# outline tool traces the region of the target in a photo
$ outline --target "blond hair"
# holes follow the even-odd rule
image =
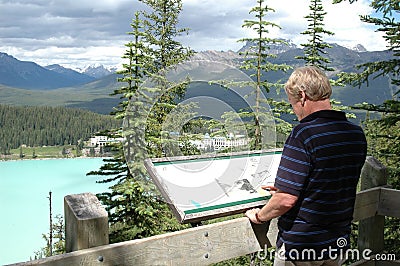
[[[312,101],[316,101],[323,100],[330,98],[332,93],[332,89],[328,79],[324,72],[318,68],[314,66],[306,66],[295,69],[289,78],[285,85],[285,90],[287,94],[293,96],[296,100],[300,100],[301,96],[301,91],[304,91],[307,98]]]

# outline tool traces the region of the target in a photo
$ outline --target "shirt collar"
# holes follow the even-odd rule
[[[318,118],[326,118],[336,120],[347,120],[345,113],[341,111],[331,110],[319,110],[321,111],[317,111],[307,116],[300,121],[300,123],[308,122]]]

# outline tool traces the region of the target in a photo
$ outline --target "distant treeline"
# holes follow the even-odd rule
[[[0,153],[6,154],[10,149],[18,148],[22,145],[32,146],[47,146],[64,145],[68,144],[77,145],[80,140],[85,140],[97,132],[117,127],[121,122],[116,120],[108,115],[103,115],[84,110],[62,107],[50,107],[46,106],[28,107],[21,107],[4,105],[0,105]]]

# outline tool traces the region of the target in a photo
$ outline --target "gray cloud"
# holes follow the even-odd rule
[[[128,1],[124,0],[114,1],[101,0],[97,1],[86,0],[74,1],[60,0],[48,1],[44,0],[34,1],[4,1],[0,2],[1,17],[0,22],[0,51],[7,52],[21,60],[35,61],[42,64],[55,63],[59,56],[53,53],[55,47],[64,49],[65,57],[75,54],[74,50],[81,53],[83,58],[88,60],[85,65],[97,60],[84,54],[91,52],[82,50],[82,48],[89,50],[95,47],[122,47],[129,38],[126,33],[131,30],[130,25],[134,12],[142,5],[135,1]],[[119,60],[113,53],[108,59],[102,55],[98,55],[106,60],[100,63],[108,65],[114,64]],[[71,56],[71,61],[78,60]],[[43,52],[48,49],[48,53]]]
[[[65,0],[0,0],[0,52],[6,52],[20,60],[33,61],[43,65],[57,63],[71,67],[84,65],[92,63],[100,63],[106,65],[115,65],[119,63],[124,49],[124,45],[131,37],[125,34],[131,30],[130,25],[135,11],[143,9],[144,5],[136,0],[81,0],[77,1]],[[250,9],[257,4],[255,0],[229,0],[225,1],[205,0],[183,0],[183,10],[180,17],[180,26],[190,28],[189,35],[178,38],[182,43],[198,51],[205,50],[237,50],[244,44],[236,42],[241,38],[255,34],[250,30],[242,28],[243,20],[255,17],[249,14]],[[305,16],[308,8],[308,0],[269,0],[269,6],[275,9],[276,13],[270,13],[267,19],[278,23],[283,29],[279,31],[272,31],[273,37],[281,37],[293,39],[298,43],[302,40],[299,33],[306,28]],[[350,27],[343,30],[343,35],[337,34],[335,38],[339,41],[350,43],[358,41],[358,36],[353,36]],[[376,38],[371,38],[375,33],[370,29],[357,25],[357,30],[368,35],[361,41],[370,42],[375,39],[371,46],[376,44]],[[357,17],[356,10],[361,8],[354,5],[351,11],[347,16]],[[358,6],[364,7],[368,5],[363,0]],[[347,20],[343,15],[341,19],[342,24]],[[330,22],[329,26],[335,26],[335,22]],[[368,48],[368,43],[360,42]],[[323,0],[324,4],[331,1]]]
[[[127,2],[115,1],[116,6],[111,9],[96,7],[97,3],[102,1],[90,1],[91,7],[84,1],[52,1],[46,5],[36,4],[21,4],[20,2],[4,4],[1,2],[0,7],[3,13],[0,21],[2,30],[1,31],[3,37],[19,38],[46,39],[59,36],[69,36],[78,40],[110,38],[123,35],[129,28],[129,23],[132,17],[132,11],[136,6]]]

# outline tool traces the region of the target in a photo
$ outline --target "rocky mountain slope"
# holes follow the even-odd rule
[[[58,65],[54,65],[43,67],[33,62],[24,62],[4,53],[0,53],[0,104],[23,105],[63,105],[88,109],[108,114],[120,99],[108,96],[116,88],[122,86],[117,81],[117,75],[103,66],[99,65],[90,66],[79,71],[68,69]],[[392,53],[387,51],[380,51],[372,52],[366,51],[362,44],[350,49],[333,43],[331,48],[327,50],[329,57],[332,62],[331,66],[337,70],[330,74],[332,78],[338,72],[349,72],[355,70],[355,65],[373,61],[386,60],[392,58]],[[372,81],[369,87],[364,86],[360,89],[347,87],[343,88],[334,88],[334,98],[345,104],[350,105],[363,102],[378,103],[391,98],[393,88],[389,85],[387,77],[382,77]],[[239,67],[243,57],[239,52],[243,52],[251,48],[251,44],[247,43],[238,51],[204,51],[195,54],[192,59],[199,60],[218,61]],[[294,57],[303,55],[303,50],[288,41],[288,45],[277,44],[271,47],[270,52],[276,54],[276,58],[272,59],[273,63],[285,63],[294,67],[305,64]],[[265,78],[271,81],[284,80],[288,77],[289,73],[266,73]],[[279,98],[284,96],[272,91],[269,96]]]

